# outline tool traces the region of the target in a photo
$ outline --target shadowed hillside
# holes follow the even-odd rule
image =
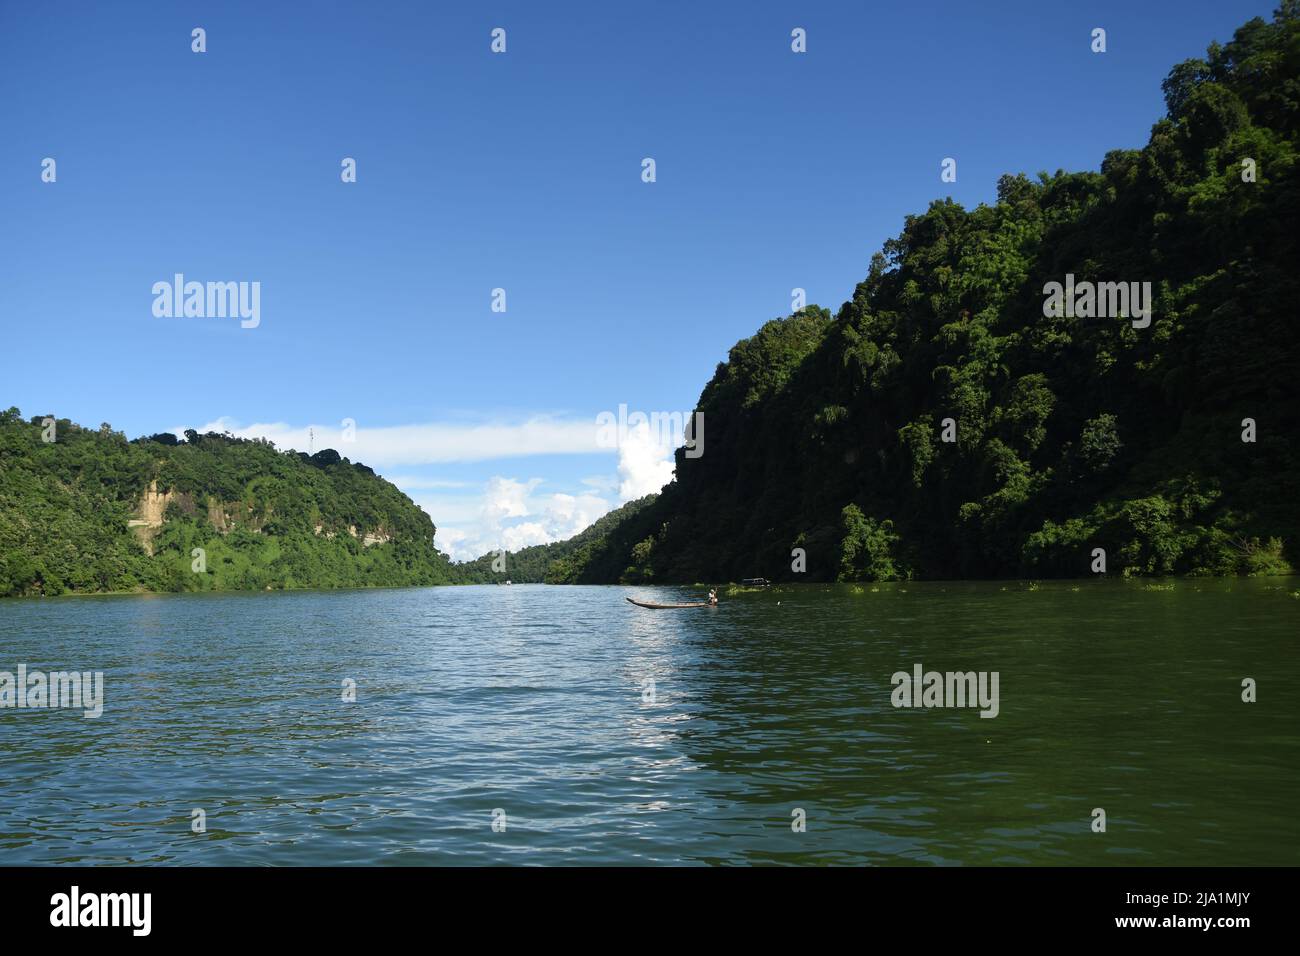
[[[1300,93],[1300,4],[1289,0],[1271,23],[1252,19],[1228,43],[1173,68],[1163,86],[1169,113],[1155,124],[1145,149],[1109,152],[1098,172],[1003,176],[995,205],[967,210],[949,199],[934,202],[873,257],[867,277],[835,315],[815,307],[768,324],[732,349],[698,399],[708,427],[705,454],[691,461],[678,452],[675,481],[568,572],[569,580],[687,582],[753,576],[801,580],[1088,575],[1103,548],[1108,574],[1270,573],[1298,564],[1300,481],[1296,305],[1300,300],[1300,171],[1296,164]],[[1151,283],[1153,315],[1146,325],[1134,308],[1104,317],[1047,306],[1046,285],[1073,282]],[[794,548],[805,552],[806,571],[792,570]]]

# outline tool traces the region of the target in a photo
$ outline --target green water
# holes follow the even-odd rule
[[[489,863],[1166,864],[1292,864],[1300,862],[1295,814],[1300,770],[1300,706],[1297,702],[1298,579],[1210,581],[809,586],[724,596],[718,609],[649,612],[623,599],[682,600],[686,589],[531,586],[0,601],[0,670],[103,670],[105,710],[96,720],[68,710],[0,709],[0,863],[365,864]],[[894,708],[890,676],[919,664],[928,670],[999,673],[998,717],[981,719],[979,708]],[[1258,702],[1242,702],[1242,678],[1258,681]],[[1106,810],[1106,833],[1092,832],[1093,808]],[[191,832],[193,809],[206,811],[206,833]],[[357,701],[342,701],[343,680],[356,680]],[[504,811],[505,831],[493,831],[493,810]],[[796,810],[807,816],[804,833],[791,828]]]

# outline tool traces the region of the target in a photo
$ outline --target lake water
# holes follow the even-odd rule
[[[1297,864],[1300,689],[1298,579],[811,586],[726,596],[718,609],[646,611],[623,599],[683,600],[686,589],[522,586],[0,601],[0,669],[104,671],[104,712],[0,709],[0,863],[371,864],[821,863],[825,864]],[[989,719],[973,708],[894,708],[890,676],[919,664],[926,670],[999,672],[999,716]],[[1258,703],[1241,701],[1245,677],[1258,681]],[[206,811],[206,833],[190,832],[193,809]],[[1106,810],[1106,833],[1091,831],[1094,807]],[[342,700],[344,680],[356,680],[356,702]],[[806,815],[805,833],[791,828],[798,810]]]

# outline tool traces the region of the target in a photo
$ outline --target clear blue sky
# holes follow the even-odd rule
[[[539,416],[577,427],[605,409],[688,410],[731,344],[789,309],[793,286],[833,311],[849,296],[883,241],[899,232],[903,216],[946,194],[969,206],[992,199],[1002,172],[1097,168],[1108,149],[1141,146],[1163,107],[1159,85],[1169,67],[1273,7],[1273,2],[725,3],[528,3],[271,4],[263,3],[0,4],[0,309],[5,335],[0,404],[139,434],[225,420],[233,430],[266,423],[279,438],[352,417],[383,473],[397,476],[467,554],[514,525],[519,544],[565,532],[619,499],[616,483],[638,469],[611,450],[518,453],[510,428],[525,436]],[[155,318],[151,285],[179,271],[189,279],[260,281],[261,326],[242,330],[236,320]],[[505,429],[462,462],[440,445],[481,423]],[[585,503],[566,518],[551,512],[559,494]],[[358,183],[340,182],[342,157],[357,159]],[[958,160],[957,183],[939,182],[942,158]],[[790,52],[792,28],[807,29],[808,53]],[[1091,28],[1106,28],[1108,52],[1090,52]],[[490,53],[492,28],[507,29],[507,53]],[[492,288],[506,288],[508,312],[489,311]],[[40,182],[42,158],[57,159],[57,183]],[[207,53],[190,52],[193,27],[207,29]],[[641,159],[656,159],[657,183],[641,182]],[[383,432],[401,426],[432,426],[434,433]]]

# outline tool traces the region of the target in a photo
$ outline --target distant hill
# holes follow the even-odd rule
[[[1286,0],[1273,21],[1251,20],[1227,43],[1174,67],[1163,86],[1169,114],[1155,124],[1145,149],[1111,151],[1098,172],[1003,176],[996,204],[968,210],[949,199],[934,202],[873,257],[868,276],[836,314],[814,307],[768,324],[732,349],[699,398],[707,440],[701,458],[677,457],[675,479],[658,498],[567,558],[565,580],[691,582],[762,576],[778,580],[1088,576],[1104,550],[1107,574],[1251,574],[1284,572],[1300,564],[1300,431],[1299,234],[1300,2]],[[1150,282],[1154,314],[1146,326],[1131,303],[1105,316],[1052,306],[1047,283]]]
[[[453,566],[434,547],[434,523],[408,497],[368,468],[327,449],[312,456],[276,450],[269,442],[187,431],[184,442],[167,433],[130,441],[107,425],[91,431],[63,418],[46,428],[44,415],[25,421],[13,407],[0,415],[0,595],[125,591],[189,591],[442,584],[459,580]]]
[[[603,516],[582,532],[572,538],[550,544],[534,546],[505,554],[503,562],[497,562],[497,554],[491,553],[455,567],[460,579],[468,583],[539,583],[562,584],[597,583],[591,575],[596,575],[600,555],[625,553],[634,542],[622,539],[620,529],[626,526],[626,522],[653,502],[656,496],[650,495],[627,503]],[[501,572],[493,570],[494,562],[505,567]]]

